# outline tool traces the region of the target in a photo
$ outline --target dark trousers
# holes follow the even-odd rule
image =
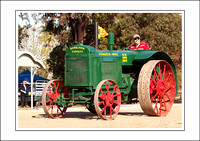
[[[21,107],[27,106],[28,104],[28,96],[22,95],[21,96]]]

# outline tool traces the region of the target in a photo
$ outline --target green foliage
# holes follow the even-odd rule
[[[58,79],[62,81],[64,80],[64,66],[65,62],[64,58],[65,54],[65,51],[63,51],[63,47],[62,46],[59,46],[55,47],[49,55],[49,59],[47,59],[47,63],[49,66],[49,71],[52,72],[53,72],[53,79]]]
[[[151,50],[156,50],[164,52],[168,54],[172,59],[175,65],[178,76],[178,88],[181,89],[182,87],[182,83],[181,85],[182,79],[182,68],[182,16],[177,13],[153,13],[149,14],[137,14],[138,24],[139,22],[140,27],[140,31],[138,32],[141,36],[142,40],[148,44]]]
[[[22,40],[25,38],[28,38],[29,36],[27,32],[28,26],[20,27],[22,26],[18,25],[18,49],[22,49],[24,47],[20,44],[22,44]]]
[[[183,72],[181,71],[182,67],[182,16],[178,13],[114,13],[116,14],[110,13],[105,13],[101,14],[94,14],[93,21],[99,22],[99,25],[103,27],[107,32],[113,32],[115,36],[115,40],[114,49],[120,49],[129,47],[133,44],[132,37],[135,34],[139,34],[141,37],[141,41],[147,43],[151,50],[156,50],[164,52],[168,54],[172,59],[176,67],[178,75],[178,88],[181,89],[181,83],[182,75],[179,75]],[[99,39],[99,48],[103,50],[108,48],[108,37]],[[88,37],[92,38],[90,34],[95,34],[86,31]]]
[[[30,69],[30,67],[18,67],[18,73],[22,73],[24,71],[28,69],[29,71]]]
[[[83,44],[87,45],[94,46],[94,22],[98,22],[98,24],[104,28],[108,33],[113,31],[115,39],[114,49],[121,49],[130,47],[133,43],[132,36],[135,34],[139,34],[141,37],[141,41],[147,43],[151,50],[156,50],[164,52],[168,54],[172,59],[176,67],[177,72],[178,76],[178,86],[181,90],[181,85],[182,71],[181,73],[182,65],[182,16],[178,13],[91,13],[85,13],[90,17],[90,21],[85,28]],[[47,34],[48,38],[47,44],[52,39],[53,35],[57,35],[60,46],[55,47],[50,54],[47,64],[49,65],[49,71],[52,71],[54,75],[54,78],[61,79],[63,80],[64,76],[64,54],[63,47],[68,48],[66,47],[72,46],[74,42],[72,37],[74,33],[72,32],[68,24],[70,20],[72,24],[73,19],[80,15],[79,13],[74,13],[73,16],[69,13],[64,14],[58,13],[45,13],[43,17],[49,23],[44,29]],[[105,50],[109,48],[108,41],[108,37],[99,39],[99,49]],[[59,22],[55,23],[57,18]],[[48,19],[52,19],[52,21],[48,21]]]

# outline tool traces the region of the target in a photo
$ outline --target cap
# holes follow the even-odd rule
[[[139,37],[139,38],[141,37],[137,34],[136,33],[133,37],[133,39],[137,37]]]

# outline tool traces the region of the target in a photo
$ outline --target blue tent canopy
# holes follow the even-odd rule
[[[28,82],[31,82],[31,72],[29,70],[25,70],[24,72],[18,74],[18,83],[22,83],[24,79],[25,80]],[[37,80],[49,80],[47,79],[43,78],[37,75],[34,75],[33,82],[35,82]]]

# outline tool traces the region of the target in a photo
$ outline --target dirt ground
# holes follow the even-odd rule
[[[62,118],[56,119],[47,118],[47,117],[44,112],[42,106],[37,109],[26,109],[20,108],[18,111],[18,126],[17,130],[24,130],[24,128],[28,128],[32,129],[35,128],[39,128],[39,130],[44,130],[43,128],[53,129],[54,128],[63,128],[60,130],[67,130],[79,128],[86,128],[85,131],[88,128],[143,128],[156,128],[155,130],[158,128],[182,128],[182,122],[183,124],[182,117],[182,105],[181,103],[178,103],[174,104],[171,110],[166,117],[159,117],[149,116],[145,115],[141,108],[139,104],[126,104],[121,106],[118,116],[113,120],[111,121],[106,121],[101,119],[97,117],[97,115],[91,113],[85,108],[87,107],[81,106],[79,105],[68,108],[66,113]],[[70,128],[68,129],[65,128]]]

